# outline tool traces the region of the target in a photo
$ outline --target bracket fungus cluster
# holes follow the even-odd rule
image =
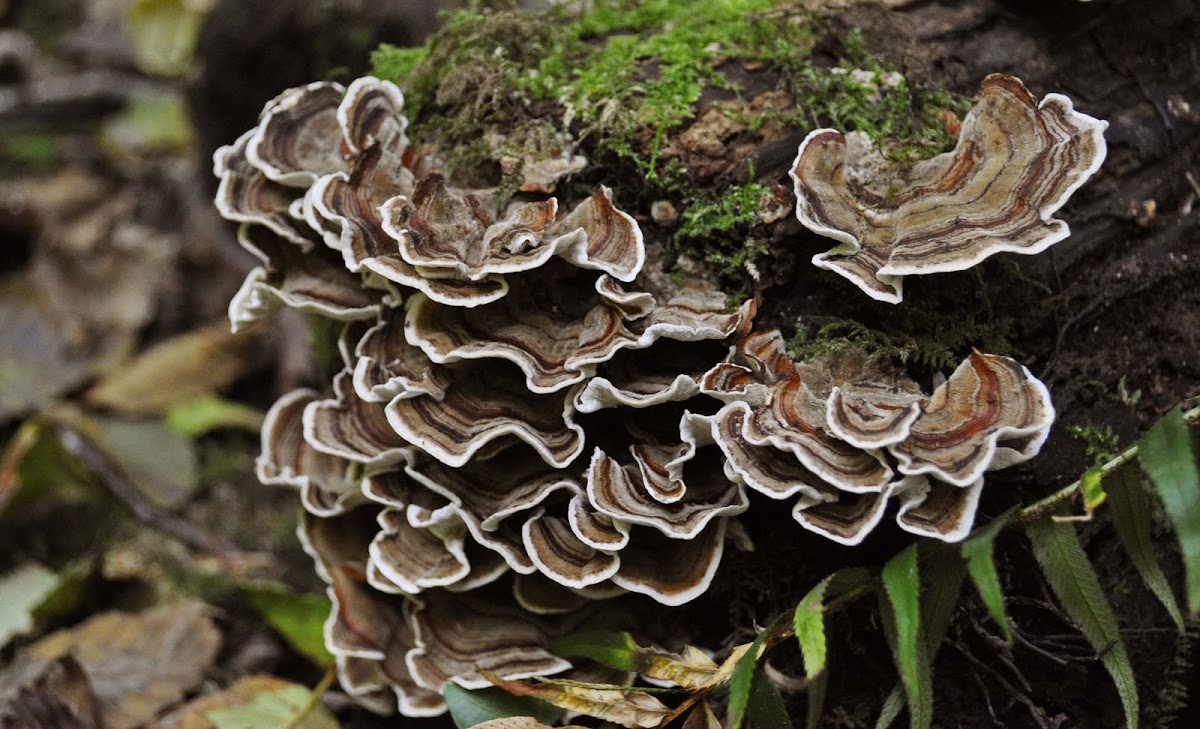
[[[894,498],[901,529],[946,540],[960,539],[970,530],[985,472],[1031,458],[1044,440],[1054,416],[1046,388],[1011,358],[975,353],[930,394],[898,372],[851,352],[802,363],[788,359],[778,331],[752,331],[753,302],[729,310],[720,292],[696,287],[665,291],[637,285],[647,255],[640,228],[603,187],[568,210],[540,191],[498,208],[493,191],[455,188],[432,153],[409,144],[400,91],[388,82],[363,77],[346,88],[325,82],[287,91],[266,106],[256,127],[215,154],[219,211],[240,225],[239,240],[261,260],[229,307],[235,329],[284,305],[347,323],[338,344],[344,366],[325,393],[306,389],[287,394],[270,409],[263,431],[258,477],[300,489],[305,513],[300,535],[335,603],[325,632],[345,689],[369,706],[420,717],[445,711],[440,692],[450,680],[470,689],[487,685],[479,668],[509,678],[586,671],[546,650],[554,636],[614,616],[639,594],[664,605],[680,605],[704,593],[727,546],[753,542],[737,518],[755,503],[789,499],[799,525],[844,544],[858,544],[880,521]],[[1000,216],[1004,246],[1059,227],[1044,219],[1082,178],[1057,171],[1071,146],[1000,153],[983,138],[1005,127],[988,112],[976,111],[955,158],[932,163],[946,206],[997,176],[994,165],[1038,163],[1044,172],[1009,180],[1020,192],[985,194],[1031,212],[1019,219],[1006,209],[981,214]],[[846,144],[820,131],[801,148],[796,175],[804,215],[865,234],[863,199],[885,207],[869,242],[853,243],[873,265],[907,252],[935,228],[908,235],[896,218],[914,209],[910,190],[885,201],[845,175],[830,154]],[[1028,122],[1053,138],[1080,121],[1066,102],[1047,100]],[[1026,103],[1010,84],[993,78],[985,89],[984,108]],[[997,246],[966,241],[957,247],[973,258]],[[814,203],[813,188],[837,201],[837,210]],[[820,170],[835,170],[833,181],[809,187]]]

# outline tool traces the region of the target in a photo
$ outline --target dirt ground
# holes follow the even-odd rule
[[[988,72],[1019,76],[1035,95],[1063,92],[1086,114],[1108,120],[1108,160],[1061,212],[1072,236],[1038,257],[996,256],[974,272],[910,279],[905,298],[924,299],[947,321],[969,314],[987,322],[1005,321],[1014,355],[1051,388],[1059,423],[1038,458],[989,478],[979,522],[1070,484],[1093,462],[1072,426],[1111,433],[1123,444],[1132,443],[1168,410],[1200,395],[1200,5],[1184,0],[915,1],[857,5],[840,13],[835,30],[861,27],[866,47],[906,72],[935,79],[968,96]],[[57,267],[70,253],[39,243],[56,226],[74,226],[82,188],[89,202],[121,195],[121,212],[171,248],[139,308],[126,302],[90,332],[89,371],[0,424],[0,442],[11,442],[24,421],[62,423],[52,401],[84,402],[83,387],[127,353],[219,320],[251,261],[208,205],[215,188],[207,163],[212,150],[249,128],[263,103],[281,90],[340,70],[349,79],[367,69],[367,53],[379,43],[416,44],[437,22],[404,2],[264,3],[221,0],[200,33],[194,66],[165,85],[185,102],[194,135],[165,153],[116,153],[96,142],[95,130],[122,106],[136,73],[101,12],[64,5],[63,20],[45,15],[57,55],[46,74],[69,74],[81,89],[62,107],[0,97],[0,130],[56,135],[50,162],[35,174],[5,158],[0,274]],[[196,491],[165,503],[130,492],[92,513],[93,503],[47,501],[0,525],[0,574],[30,558],[59,568],[82,554],[99,564],[86,600],[38,625],[39,635],[108,608],[143,606],[167,595],[204,595],[220,606],[224,646],[203,672],[211,687],[260,671],[312,686],[322,675],[273,632],[238,593],[212,576],[235,562],[248,578],[269,574],[303,593],[319,588],[290,532],[295,523],[292,494],[256,487],[251,469],[258,442],[251,428],[209,435],[196,446],[204,475]],[[939,727],[1118,727],[1123,714],[1109,678],[1070,620],[1054,604],[1024,540],[1005,535],[999,554],[1011,618],[1023,631],[1014,646],[1003,645],[978,599],[964,599],[935,665]],[[751,508],[757,551],[728,555],[715,589],[688,608],[684,623],[738,643],[752,626],[785,609],[821,577],[848,563],[878,566],[908,542],[896,529],[873,537],[852,555],[796,528],[786,513]],[[1171,709],[1166,693],[1200,681],[1192,667],[1197,636],[1181,640],[1134,572],[1103,514],[1080,530],[1116,609],[1137,675],[1145,727],[1200,727],[1200,698]],[[869,301],[849,283],[808,263],[828,242],[807,232],[790,216],[769,227],[769,260],[752,286],[761,303],[758,323],[793,331],[844,317],[881,327],[897,314],[893,306]],[[831,649],[827,727],[873,727],[881,703],[897,680],[874,607],[863,603],[836,616]],[[264,410],[278,394],[314,379],[305,322],[287,318],[249,345],[236,345],[238,370],[222,387],[227,399]],[[764,145],[743,147],[761,184],[790,186],[785,173],[806,130],[794,129]],[[450,726],[449,721],[380,720],[336,697],[331,701],[345,727]],[[695,167],[697,190],[745,180],[741,165]],[[61,527],[111,516],[122,534],[119,544]],[[6,27],[29,29],[37,2],[0,3]],[[19,88],[27,81],[9,51],[0,54],[0,82]],[[83,278],[85,286],[144,285],[116,270]],[[24,187],[69,169],[97,183]],[[785,674],[802,674],[799,652],[780,651],[772,664]],[[772,77],[743,77],[747,96],[771,88]],[[98,338],[114,331],[124,338],[120,353],[109,352]],[[143,532],[170,535],[173,547],[145,546]],[[123,571],[112,564],[129,555],[158,555]],[[667,145],[689,146],[687,125],[673,131]],[[727,97],[713,91],[701,100],[696,116]],[[651,244],[666,244],[671,231],[648,228]],[[1177,582],[1182,569],[1172,550],[1166,573]],[[15,659],[16,646],[0,651],[0,667]],[[8,501],[0,463],[0,517]],[[1168,551],[1174,542],[1165,527],[1156,535]],[[647,218],[652,199],[630,201]],[[799,717],[804,701],[799,693],[788,696]],[[44,191],[43,203],[28,203],[30,189]],[[196,565],[217,554],[222,566]]]

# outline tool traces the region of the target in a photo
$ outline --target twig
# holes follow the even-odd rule
[[[138,520],[181,541],[190,546],[215,556],[228,567],[242,572],[248,565],[262,565],[271,561],[268,555],[244,552],[235,545],[189,521],[158,508],[147,500],[90,440],[65,423],[53,423],[51,427],[62,446],[96,475],[112,495],[129,509]]]
[[[1055,729],[1048,722],[1044,712],[1026,694],[1010,684],[1007,680],[994,669],[975,657],[956,641],[948,641],[948,643],[973,665],[989,674],[1017,700],[1024,704],[1041,729]]]
[[[328,690],[336,676],[335,667],[331,665],[327,669],[320,682],[312,689],[307,700],[297,711],[281,729],[296,729],[320,703],[324,695]]]
[[[1082,490],[1082,481],[1078,480],[1043,499],[1019,511],[1009,524],[1028,523],[1041,517],[1054,508],[1070,500]],[[1133,445],[1104,464],[1100,468],[1100,475],[1102,479],[1138,456],[1138,445]],[[1183,418],[1191,424],[1200,419],[1200,407],[1196,407],[1184,413]]]

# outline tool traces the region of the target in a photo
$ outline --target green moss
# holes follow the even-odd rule
[[[667,134],[692,118],[704,88],[739,90],[724,74],[729,60],[765,62],[797,100],[797,108],[747,120],[753,127],[775,117],[804,128],[831,125],[847,131],[861,130],[882,141],[893,158],[922,158],[947,148],[952,141],[933,114],[938,108],[962,109],[962,101],[940,92],[910,88],[904,83],[877,93],[870,84],[814,66],[810,55],[824,22],[819,15],[807,14],[780,0],[595,0],[574,16],[561,7],[540,13],[490,10],[479,2],[444,16],[445,27],[418,49],[383,46],[372,56],[374,75],[396,81],[406,92],[414,137],[439,145],[453,169],[478,171],[483,164],[495,185],[498,174],[486,132],[498,132],[512,139],[547,137],[546,127],[564,126],[589,143],[594,161],[612,155],[631,165],[650,188],[678,193],[688,190],[687,170],[676,160],[661,159]],[[867,52],[861,34],[853,32],[842,39],[844,69],[866,69],[880,78],[892,70]]]
[[[813,329],[801,326],[788,345],[789,355],[795,359],[808,359],[824,354],[841,352],[853,348],[863,349],[873,357],[890,359],[900,364],[912,366],[931,372],[953,370],[973,348],[997,354],[1008,354],[1012,348],[1009,338],[1014,322],[1006,318],[988,322],[979,321],[974,314],[950,313],[935,313],[915,307],[898,308],[878,330],[855,320],[838,318]]]
[[[1112,459],[1121,451],[1119,438],[1110,426],[1100,427],[1090,420],[1086,420],[1082,425],[1073,425],[1068,427],[1068,432],[1071,436],[1084,444],[1087,456],[1092,459],[1094,466],[1099,466]]]
[[[736,304],[750,294],[745,290],[748,274],[751,279],[757,278],[757,261],[768,254],[769,250],[761,237],[755,235],[756,229],[761,227],[760,213],[769,188],[756,183],[728,186],[715,194],[705,195],[688,203],[681,214],[682,221],[674,236],[673,243],[677,250],[705,261],[724,278]]]
[[[706,238],[716,234],[748,229],[759,223],[759,216],[768,188],[755,182],[730,187],[717,194],[693,201],[683,212],[681,224],[675,235],[676,243]]]
[[[58,155],[59,139],[52,134],[36,133],[15,133],[0,138],[0,163],[6,163],[21,169],[38,172],[51,170],[55,165]]]

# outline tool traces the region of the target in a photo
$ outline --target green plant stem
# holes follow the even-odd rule
[[[297,711],[281,729],[297,729],[318,705],[332,684],[336,676],[335,666],[330,666],[326,671],[320,682],[313,688],[307,701]]]
[[[1076,494],[1081,493],[1082,480],[1076,481],[1027,507],[1020,510],[1012,520],[1012,524],[1022,524],[1031,522],[1043,516],[1058,506],[1071,500]],[[1100,468],[1101,478],[1121,467],[1138,456],[1138,445],[1133,445],[1104,464]],[[1191,425],[1195,425],[1200,419],[1200,405],[1185,412],[1183,418]]]

